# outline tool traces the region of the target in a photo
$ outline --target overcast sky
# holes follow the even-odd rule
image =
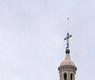
[[[59,73],[58,68],[65,57],[65,52],[66,42],[64,41],[64,37],[65,37],[68,31],[71,35],[72,33],[72,38],[70,40],[71,58],[72,60],[76,65],[78,69],[76,75],[76,80],[94,80],[95,78],[95,0],[0,0],[0,80],[60,80],[59,77]],[[69,16],[70,20],[68,21],[66,20]]]

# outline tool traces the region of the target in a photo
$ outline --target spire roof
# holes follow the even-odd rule
[[[65,60],[61,62],[63,63],[60,64],[61,66],[66,65],[76,65],[71,61],[70,56],[70,51],[69,50],[67,51],[66,49],[66,53]]]

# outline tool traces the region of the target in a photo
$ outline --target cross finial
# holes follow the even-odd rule
[[[67,44],[66,51],[69,47],[69,38],[73,36],[68,34],[70,33],[67,33],[67,37],[63,39],[67,41]]]

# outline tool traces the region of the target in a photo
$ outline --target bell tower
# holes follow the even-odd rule
[[[75,64],[71,61],[70,56],[69,42],[69,38],[73,36],[68,34],[70,33],[67,33],[67,37],[63,40],[67,40],[67,45],[66,50],[65,54],[66,52],[65,60],[63,61],[62,62],[58,68],[60,77],[60,80],[75,80],[75,76],[77,68],[76,68]]]

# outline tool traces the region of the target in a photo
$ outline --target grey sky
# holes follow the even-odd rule
[[[94,74],[95,75],[94,71],[95,65],[94,60],[95,62],[95,1],[93,0],[0,0],[0,80],[59,80],[59,73],[57,69],[59,66],[62,60],[64,60],[65,54],[65,49],[66,45],[64,40],[64,36],[65,38],[67,32],[70,32],[73,36],[70,40],[71,55],[71,59],[73,60],[77,67],[78,68],[76,76],[76,80],[94,80],[95,78]],[[70,21],[66,22],[66,18],[69,17]]]

